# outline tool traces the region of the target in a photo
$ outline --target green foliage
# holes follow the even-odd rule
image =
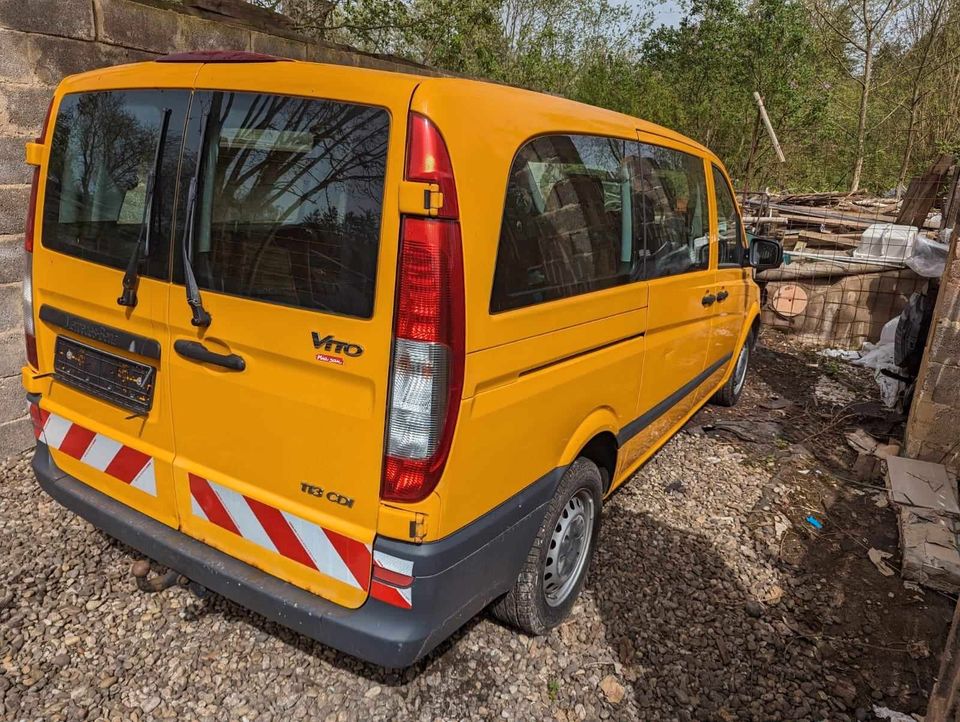
[[[291,15],[306,33],[373,52],[392,53],[453,72],[558,94],[666,125],[699,140],[719,154],[740,186],[820,190],[848,188],[854,166],[863,64],[856,46],[859,4],[843,0],[683,0],[683,18],[674,26],[654,26],[651,21],[655,1],[641,8],[624,0],[334,0],[253,0]],[[877,38],[866,127],[862,186],[881,192],[896,185],[904,163],[909,175],[921,171],[937,153],[960,149],[960,0],[898,0],[904,7]],[[788,161],[780,164],[759,118],[754,92],[761,94]],[[927,27],[939,2],[942,12],[940,25]]]

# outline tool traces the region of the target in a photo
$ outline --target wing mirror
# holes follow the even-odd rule
[[[748,265],[753,268],[758,272],[770,269],[779,268],[783,262],[783,248],[781,243],[772,239],[753,237],[750,242],[748,260]]]

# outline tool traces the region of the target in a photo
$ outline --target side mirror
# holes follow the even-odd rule
[[[779,268],[783,262],[783,248],[780,242],[770,239],[754,237],[750,240],[748,264],[758,272],[770,269]]]

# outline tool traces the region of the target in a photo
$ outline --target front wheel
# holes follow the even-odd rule
[[[722,388],[714,394],[711,400],[712,404],[728,407],[735,406],[739,399],[744,388],[752,349],[752,336],[748,336],[739,353],[732,373]]]
[[[529,634],[540,635],[559,624],[567,617],[582,589],[594,551],[600,528],[600,511],[602,500],[602,477],[596,465],[588,459],[579,458],[567,469],[549,506],[543,522],[514,587],[492,606],[494,617]]]

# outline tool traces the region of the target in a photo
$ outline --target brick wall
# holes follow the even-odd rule
[[[24,143],[37,136],[54,87],[63,76],[99,67],[145,60],[173,51],[192,49],[243,49],[299,59],[430,74],[430,70],[393,58],[360,53],[343,46],[313,43],[295,33],[286,18],[244,4],[238,0],[171,3],[160,0],[0,0],[0,457],[26,448],[32,441],[19,375],[23,352],[20,288],[23,225],[32,171],[24,164]]]
[[[942,280],[926,350],[907,427],[906,452],[908,456],[945,464],[955,472],[960,472],[960,257],[958,236],[956,232]]]

